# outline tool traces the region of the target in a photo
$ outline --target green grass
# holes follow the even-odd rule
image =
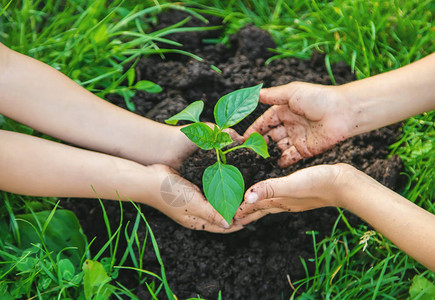
[[[292,57],[308,59],[315,50],[325,54],[325,66],[334,82],[334,76],[331,69],[331,63],[344,60],[359,79],[404,66],[435,51],[435,43],[434,16],[435,6],[432,1],[401,1],[397,0],[377,1],[353,0],[315,1],[304,0],[296,1],[235,1],[185,1],[197,7],[203,13],[221,16],[226,23],[226,31],[221,41],[226,42],[229,34],[234,33],[246,24],[251,23],[271,33],[277,45],[276,54],[268,62],[277,58]],[[367,299],[384,298],[388,299],[407,298],[413,276],[419,274],[434,283],[435,275],[409,257],[379,234],[369,239],[368,247],[364,252],[359,242],[367,229],[363,224],[358,228],[353,228],[346,222],[349,230],[332,230],[331,236],[317,242],[313,234],[316,256],[313,260],[316,266],[314,274],[307,274],[306,278],[294,284],[296,290],[291,298],[298,297],[302,299]],[[404,163],[405,173],[409,180],[403,192],[403,196],[435,214],[434,195],[435,177],[434,173],[435,119],[435,111],[405,120],[402,137],[391,148],[391,155],[398,155]]]
[[[138,212],[133,224],[123,222],[123,207],[120,201],[120,224],[113,233],[102,202],[101,206],[109,239],[93,257],[88,250],[93,241],[88,244],[81,230],[77,219],[71,211],[57,209],[58,203],[50,210],[35,212],[29,205],[29,199],[22,198],[14,200],[25,207],[28,214],[16,214],[8,209],[1,211],[0,232],[0,299],[19,299],[23,297],[31,299],[90,299],[98,295],[102,299],[109,299],[110,294],[118,299],[139,299],[119,281],[119,271],[129,269],[131,276],[137,275],[137,284],[146,286],[150,295],[156,300],[160,294],[165,293],[168,299],[176,299],[166,280],[165,271],[154,235],[139,207],[134,204]],[[146,270],[142,263],[145,251],[154,251],[161,268],[161,275]],[[139,237],[137,231],[142,222],[146,227],[146,233],[144,237]],[[10,207],[9,202],[12,195],[2,191],[2,197],[5,201],[6,207]],[[121,238],[125,238],[128,246],[124,249],[119,249],[118,245]],[[145,248],[150,239],[153,249]],[[125,265],[128,258],[132,262],[132,266]],[[6,224],[7,214],[11,224]],[[108,250],[109,256],[103,256]]]
[[[177,4],[156,4],[152,1],[125,1],[121,0],[111,1],[70,1],[48,0],[24,1],[13,1],[0,17],[0,41],[14,50],[35,58],[59,70],[79,84],[101,97],[105,97],[109,94],[118,94],[124,98],[128,107],[134,111],[134,105],[130,100],[137,90],[144,90],[148,92],[159,92],[160,88],[147,81],[141,84],[135,83],[135,75],[134,68],[139,58],[152,54],[162,54],[172,52],[178,52],[201,59],[185,51],[160,48],[157,44],[176,46],[181,45],[164,37],[174,32],[199,30],[195,28],[181,28],[190,19],[188,18],[168,28],[152,32],[150,27],[156,23],[156,16],[159,12],[169,9],[186,11],[191,13],[193,17],[198,17],[196,13]],[[3,0],[0,7],[6,7],[10,2]],[[201,28],[200,30],[206,30],[214,28]]]
[[[58,0],[36,1],[0,0],[0,41],[13,49],[52,65],[89,90],[103,97],[113,93],[122,95],[130,109],[135,109],[131,99],[136,91],[141,88],[153,92],[159,91],[157,86],[147,83],[138,86],[133,69],[139,57],[157,53],[161,55],[171,50],[160,49],[156,43],[178,45],[164,37],[168,34],[177,31],[208,30],[199,28],[184,29],[185,20],[172,27],[152,33],[151,26],[156,23],[156,15],[163,9],[186,9],[192,17],[198,17],[197,13],[221,16],[226,24],[221,39],[208,42],[228,42],[228,36],[250,22],[270,32],[277,45],[273,59],[284,57],[309,58],[315,50],[325,54],[325,66],[334,82],[331,63],[344,60],[359,79],[406,65],[435,51],[434,4],[431,0],[415,1],[393,0],[378,1],[354,0],[317,1],[305,0],[286,1],[282,0],[179,1],[175,4],[168,1],[101,1]],[[364,225],[351,227],[343,215],[336,221],[347,224],[347,230],[332,229],[331,236],[317,242],[313,234],[315,273],[293,284],[295,289],[293,296],[302,299],[367,299],[384,298],[388,299],[407,298],[414,280],[426,279],[435,283],[435,275],[406,255],[379,234],[368,237],[366,250],[360,240],[368,230]],[[53,293],[59,293],[65,285],[65,271],[69,270],[68,263],[62,263],[63,269],[59,271],[44,248],[32,248],[31,252],[41,265],[53,265],[52,269],[30,268],[26,271],[17,269],[29,255],[24,249],[13,248],[10,241],[20,238],[15,215],[26,212],[52,209],[55,199],[35,198],[1,193],[0,216],[7,221],[2,232],[11,231],[11,236],[2,238],[1,250],[9,254],[9,268],[15,264],[14,269],[4,271],[1,264],[0,292],[18,276],[23,283],[25,293],[34,293],[39,283],[48,284],[42,278],[52,272]],[[408,182],[403,193],[405,197],[434,213],[434,167],[435,113],[431,112],[405,120],[402,137],[391,147],[392,155],[399,155],[403,162]],[[164,278],[163,265],[161,275],[153,276],[143,269],[140,258],[146,250],[134,234],[142,215],[138,215],[131,232],[126,235],[129,246],[124,254],[131,257],[139,279],[154,278],[159,284],[146,281],[151,293],[168,291]],[[102,261],[109,276],[116,276],[116,269],[126,267],[112,259],[118,250],[119,234],[118,230],[108,235],[114,237],[104,246],[111,253],[111,257]],[[40,135],[30,129],[5,118],[0,118],[0,128]],[[69,293],[76,287],[67,287],[61,293]],[[101,260],[101,252],[92,258]]]
[[[101,97],[116,93],[123,97],[129,109],[134,110],[134,104],[131,100],[137,90],[149,92],[159,92],[161,87],[151,82],[137,80],[134,68],[139,58],[157,53],[163,57],[165,53],[176,52],[201,60],[197,56],[180,50],[164,49],[158,45],[180,45],[164,37],[171,33],[186,31],[207,30],[214,28],[188,28],[182,27],[191,17],[205,19],[193,11],[178,4],[160,4],[156,1],[81,1],[77,0],[19,1],[0,0],[0,41],[12,49],[48,64],[70,77],[77,83]],[[80,228],[64,228],[55,211],[56,199],[27,197],[1,192],[0,197],[0,207],[2,235],[0,235],[0,298],[13,299],[24,297],[43,299],[63,298],[82,299],[86,290],[88,298],[99,288],[104,300],[109,293],[119,298],[123,295],[133,299],[137,298],[130,291],[115,281],[116,285],[99,279],[116,280],[119,268],[131,268],[138,273],[138,284],[145,284],[154,300],[164,291],[169,299],[174,298],[165,278],[163,264],[161,276],[145,270],[142,262],[146,244],[137,237],[137,228],[143,215],[138,214],[131,233],[121,231],[121,226],[114,232],[110,232],[107,215],[104,213],[109,239],[105,246],[94,256],[87,252],[65,247],[73,242],[63,243],[62,237],[73,233],[80,241]],[[172,26],[156,31],[150,29],[156,22],[156,14],[169,9],[187,11],[191,16]],[[28,127],[0,115],[0,128],[48,138],[50,138]],[[121,233],[129,242],[120,262],[115,260]],[[83,261],[92,257],[91,263],[101,271],[97,277],[82,269]],[[151,232],[153,250],[159,258],[158,249]],[[133,261],[133,267],[123,265],[128,257]],[[100,257],[107,248],[111,257]],[[67,257],[63,257],[66,252],[73,252]],[[70,215],[69,220],[74,223],[74,217]],[[54,241],[51,236],[58,236]]]

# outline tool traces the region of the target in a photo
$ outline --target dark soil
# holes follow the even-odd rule
[[[222,235],[185,229],[154,209],[143,205],[142,209],[157,239],[169,284],[179,299],[199,296],[210,299],[217,299],[218,291],[222,291],[223,299],[281,299],[281,295],[288,296],[292,291],[287,280],[288,273],[293,281],[306,277],[299,258],[304,258],[310,269],[314,266],[306,260],[313,257],[313,245],[311,236],[305,233],[312,230],[318,232],[318,240],[329,234],[338,214],[335,208],[322,209],[300,213],[289,213],[267,216],[237,233]],[[322,54],[315,54],[309,62],[291,58],[276,60],[265,66],[265,60],[272,55],[267,49],[273,46],[273,41],[267,33],[249,25],[232,38],[230,48],[223,45],[203,45],[201,39],[219,36],[217,32],[178,34],[176,39],[188,45],[188,50],[204,58],[202,62],[177,55],[168,55],[165,61],[156,56],[142,60],[136,72],[140,80],[152,80],[163,87],[163,92],[159,94],[139,93],[133,100],[137,108],[136,113],[161,122],[184,108],[188,103],[201,99],[207,102],[203,120],[211,120],[213,106],[222,95],[237,89],[263,83],[265,87],[281,85],[297,80],[331,85]],[[280,152],[274,147],[270,148],[272,158],[265,160],[248,151],[242,150],[233,152],[229,157],[229,162],[237,164],[244,174],[247,186],[266,178],[279,177],[309,166],[321,164],[348,163],[365,172],[390,188],[398,191],[401,185],[400,176],[402,165],[397,157],[387,158],[389,147],[397,138],[399,125],[395,125],[349,139],[321,155],[301,161],[287,169],[280,169],[276,163]],[[108,238],[98,201],[74,199],[65,205],[76,212],[89,239],[97,236],[94,246],[94,254]],[[208,155],[198,150],[182,167],[182,174],[197,185],[201,185],[202,170],[209,165]],[[332,67],[338,85],[356,79],[345,64],[339,63]],[[118,224],[120,217],[119,203],[104,201],[105,206],[114,229]],[[159,273],[160,269],[150,244],[144,262],[144,269]],[[265,109],[265,105],[260,105],[253,115],[235,128],[240,134]],[[124,206],[124,222],[135,219],[136,211],[129,203]],[[135,293],[142,299],[148,299],[146,286],[138,286]],[[133,274],[127,273],[121,281],[133,288],[134,278],[127,278]],[[181,17],[176,14],[162,21],[175,21]],[[145,235],[145,227],[141,226],[138,234],[142,239]],[[211,69],[209,65],[216,65],[221,71],[221,75]],[[350,216],[351,221],[356,224],[363,224],[358,218]],[[118,98],[112,98],[114,103],[125,106]],[[215,155],[211,154],[210,162],[214,163]]]

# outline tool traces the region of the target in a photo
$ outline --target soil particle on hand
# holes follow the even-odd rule
[[[313,263],[307,260],[314,257],[312,237],[305,232],[312,231],[318,232],[316,239],[320,240],[330,233],[338,214],[336,209],[328,208],[298,213],[286,213],[267,216],[236,233],[223,235],[191,230],[182,227],[158,211],[144,205],[142,209],[156,237],[164,264],[169,285],[179,299],[199,296],[216,300],[218,292],[222,291],[223,299],[275,299],[288,298],[292,291],[287,280],[287,274],[295,281],[305,277],[305,271],[299,259],[305,259],[309,270],[313,271]],[[165,61],[156,56],[143,59],[138,67],[139,80],[150,80],[162,86],[163,90],[160,94],[138,93],[132,100],[136,105],[136,113],[161,122],[180,111],[191,102],[202,99],[206,102],[205,110],[201,117],[203,121],[213,121],[213,107],[220,97],[237,89],[252,86],[261,82],[267,87],[285,84],[296,80],[331,85],[322,54],[315,54],[310,61],[303,61],[292,58],[274,60],[267,66],[263,64],[270,54],[267,48],[274,47],[271,37],[263,31],[250,25],[244,28],[232,38],[230,47],[223,45],[207,45],[202,42],[204,38],[217,37],[221,32],[186,33],[169,36],[185,45],[186,49],[205,59],[201,62],[179,55],[167,55]],[[246,149],[242,149],[228,153],[228,163],[236,165],[245,177],[246,188],[261,180],[284,176],[306,167],[321,164],[349,163],[396,191],[401,188],[400,174],[403,166],[397,157],[387,158],[389,151],[388,146],[396,140],[400,125],[394,125],[349,139],[322,154],[300,161],[286,169],[279,168],[277,162],[281,151],[274,145],[269,146],[270,158],[264,159]],[[64,205],[75,211],[89,239],[98,236],[91,249],[97,252],[108,238],[98,201],[74,199]],[[203,170],[215,161],[215,153],[201,150],[192,155],[181,168],[181,175],[201,187]],[[356,79],[345,64],[334,64],[333,71],[338,85]],[[114,231],[119,223],[120,214],[119,203],[103,201]],[[121,280],[129,287],[136,288],[135,292],[142,299],[148,299],[146,286],[135,286],[135,274],[127,271]],[[149,240],[143,263],[147,270],[158,273],[160,269]],[[268,106],[261,103],[254,113],[234,128],[241,134]],[[178,13],[161,16],[159,29],[183,19],[186,15]],[[124,204],[124,222],[134,222],[137,211],[130,205]],[[141,225],[138,231],[139,239],[146,238],[146,227]],[[352,224],[362,224],[361,220],[347,213]],[[123,107],[123,100],[112,96],[111,101]],[[189,26],[200,26],[199,21],[192,18]],[[212,64],[219,68],[222,74],[211,69]],[[125,242],[121,242],[119,248],[126,247]],[[218,24],[213,17],[212,24]]]

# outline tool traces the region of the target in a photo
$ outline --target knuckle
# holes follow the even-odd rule
[[[268,183],[270,184],[266,184],[265,188],[266,194],[266,198],[273,198],[275,194],[274,188],[272,184]]]

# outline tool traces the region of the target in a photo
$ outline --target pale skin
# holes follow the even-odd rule
[[[299,82],[295,82],[282,86],[262,90],[260,94],[260,102],[274,105],[246,130],[245,137],[255,131],[260,132],[267,140],[274,139],[283,152],[279,164],[284,168],[304,158],[318,154],[349,137],[391,124],[421,113],[435,109],[435,53],[416,62],[396,70],[340,86],[325,86]],[[295,212],[330,206],[335,206],[347,209],[359,216],[370,224],[404,251],[431,270],[435,272],[435,216],[382,185],[365,174],[347,164],[317,166],[301,170],[286,177],[266,180],[258,183],[249,188],[245,195],[245,199],[235,216],[235,223],[245,225],[268,214],[290,211]]]
[[[100,198],[106,199],[141,202],[160,210],[178,223],[188,228],[224,233],[240,230],[243,226],[235,225],[230,228],[223,219],[206,200],[197,187],[178,176],[172,196],[179,196],[184,199],[185,205],[175,207],[168,204],[167,195],[162,195],[160,189],[163,183],[181,164],[184,159],[198,148],[175,126],[169,126],[152,121],[120,108],[101,99],[86,90],[58,71],[36,60],[18,53],[0,44],[0,113],[8,117],[53,137],[90,150],[86,150],[17,133],[0,130],[0,190],[21,194],[37,196]],[[182,194],[186,185],[192,193]]]
[[[286,167],[300,160],[320,153],[332,147],[339,142],[356,135],[398,122],[407,118],[435,108],[435,85],[432,80],[435,76],[435,53],[414,63],[396,70],[339,86],[328,86],[299,82],[293,82],[286,85],[264,89],[260,92],[260,102],[273,105],[247,129],[244,135],[245,139],[253,132],[258,132],[264,135],[266,140],[273,139],[282,151],[282,156],[279,162],[280,166]]]

